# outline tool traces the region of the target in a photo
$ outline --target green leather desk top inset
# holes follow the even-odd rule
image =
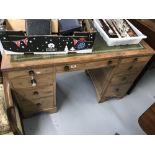
[[[107,46],[106,42],[103,40],[101,36],[97,33],[96,36],[96,38],[94,43],[93,52],[88,54],[104,53],[109,52],[113,52],[127,50],[131,50],[132,53],[132,50],[136,50],[145,48],[140,44],[132,45],[110,46]],[[47,59],[58,58],[74,56],[83,55],[87,55],[85,54],[74,54],[60,55],[40,54],[36,55],[38,54],[30,55],[24,55],[18,54],[20,55],[15,54],[17,55],[11,55],[11,60],[12,62],[21,61],[36,60],[43,59]]]

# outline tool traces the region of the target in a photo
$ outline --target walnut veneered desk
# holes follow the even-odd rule
[[[56,112],[57,108],[56,103],[56,73],[62,72],[66,72],[82,70],[86,70],[86,72],[90,77],[96,89],[98,102],[102,102],[112,97],[117,97],[121,98],[126,95],[127,92],[133,83],[136,78],[155,52],[152,48],[147,45],[144,41],[139,45],[134,45],[115,47],[107,47],[99,38],[94,47],[94,52],[91,54],[83,54],[79,55],[73,54],[66,56],[50,56],[46,55],[38,56],[30,56],[18,55],[12,56],[4,54],[2,60],[2,64],[1,68],[3,73],[3,82],[5,91],[6,101],[8,101],[7,87],[7,83],[9,82],[16,97],[20,108],[22,113],[25,117],[41,111],[48,112]]]

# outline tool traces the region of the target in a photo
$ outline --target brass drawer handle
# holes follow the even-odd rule
[[[29,74],[31,77],[31,81],[32,87],[34,87],[38,84],[37,83],[34,77],[35,75],[35,73],[32,69],[31,71],[30,69]]]
[[[31,80],[32,87],[35,87],[37,84],[36,80],[34,79]]]
[[[33,94],[34,95],[39,95],[39,92],[38,91],[34,91]]]

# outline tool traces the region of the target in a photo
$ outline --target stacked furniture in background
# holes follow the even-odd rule
[[[146,35],[147,35],[147,37],[146,41],[154,50],[155,48],[155,19],[149,19],[151,20],[147,19],[139,19],[135,20],[131,20],[132,23],[141,31]],[[149,63],[150,67],[155,67],[155,56],[153,56]]]
[[[51,33],[51,20],[49,19],[27,19],[25,25],[26,23],[26,29],[27,35],[50,35]]]
[[[20,115],[20,110],[19,112],[18,107],[12,97],[11,92],[9,85],[9,82],[8,84],[8,91],[7,95],[8,95],[7,97],[8,101],[6,102],[4,98],[4,91],[3,86],[4,85],[0,84],[0,135],[4,134],[15,135],[19,135],[24,134],[23,126]]]
[[[153,18],[152,20],[146,19],[139,19],[135,20],[130,20],[139,30],[147,36],[146,42],[155,50],[155,21]],[[147,64],[144,68],[142,72],[139,75],[134,82],[132,86],[128,92],[128,94],[132,91],[138,82],[143,76],[148,69],[151,68],[155,68],[155,55],[154,55]]]
[[[2,84],[0,86],[0,135],[3,134],[10,133],[10,128],[9,121],[7,115],[5,103],[4,98],[4,92]]]

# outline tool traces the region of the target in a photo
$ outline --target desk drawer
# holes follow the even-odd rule
[[[53,67],[49,67],[51,68],[33,68],[27,69],[20,71],[13,71],[8,73],[8,77],[11,79],[14,78],[18,78],[26,76],[30,76],[30,74],[32,71],[35,76],[43,74],[48,74],[49,72],[49,74],[54,72],[54,71]]]
[[[140,62],[138,63],[128,63],[120,64],[117,69],[116,68],[115,74],[125,74],[136,73],[134,72],[138,73],[137,72],[139,73],[141,70],[142,72],[142,70],[146,64],[148,62],[142,62],[144,63]]]
[[[14,79],[11,80],[13,87],[17,89],[20,88],[18,89],[23,88],[34,88],[38,86],[51,86],[53,85],[54,75],[50,74],[42,74],[42,75],[35,77],[34,76],[33,82],[30,76],[23,77]]]
[[[122,74],[124,75],[120,74],[121,75],[117,74],[119,75],[114,75],[110,83],[113,85],[123,84],[132,83],[136,78],[139,73],[138,71],[137,73],[131,74]]]
[[[56,107],[55,106],[53,96],[49,96],[51,97],[42,98],[30,101],[26,101],[26,100],[21,103],[19,107],[20,107],[23,113],[29,113],[31,112],[34,113],[32,112],[36,113],[36,112],[48,110],[48,109]]]
[[[131,63],[144,62],[148,62],[149,61],[151,57],[150,56],[146,56],[144,57],[138,57],[126,58],[121,60],[121,63]]]
[[[44,87],[39,87],[27,89],[16,89],[15,91],[18,97],[22,100],[31,100],[38,99],[43,97],[52,96],[54,95],[54,87],[52,86],[42,86]]]
[[[107,97],[124,97],[122,96],[126,95],[127,92],[131,86],[130,82],[129,84],[119,85],[112,85],[108,87],[106,91],[104,96]]]
[[[114,65],[118,64],[118,59],[112,59],[108,60],[100,61],[92,62],[88,62],[76,64],[77,63],[73,64],[69,64],[58,66],[56,66],[56,71],[59,72],[66,72],[71,71],[82,70],[91,69],[105,67],[112,66],[116,66]]]

